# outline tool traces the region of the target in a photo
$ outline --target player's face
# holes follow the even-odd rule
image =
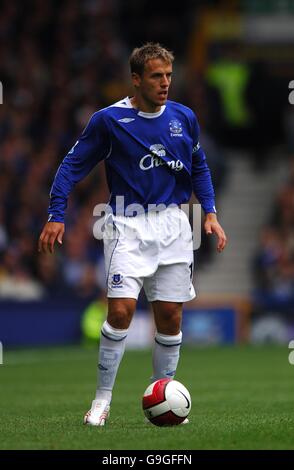
[[[134,74],[133,77],[133,82],[137,91],[137,95],[141,103],[140,104],[144,106],[146,112],[156,112],[160,110],[160,107],[164,105],[167,99],[169,87],[171,82],[172,70],[172,64],[159,59],[150,59],[145,65],[144,71],[142,75]]]

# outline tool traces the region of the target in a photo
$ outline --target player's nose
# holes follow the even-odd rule
[[[169,85],[169,80],[167,76],[165,74],[162,78],[161,86],[164,86],[162,87],[167,88]]]

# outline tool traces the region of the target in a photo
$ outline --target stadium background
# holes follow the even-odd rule
[[[0,80],[3,86],[3,102],[0,107],[0,339],[3,348],[2,400],[7,400],[9,387],[18,382],[8,365],[17,365],[24,375],[23,387],[30,395],[40,378],[24,371],[41,358],[44,367],[49,356],[64,362],[64,371],[69,367],[70,358],[90,364],[87,391],[95,387],[95,354],[98,329],[106,314],[102,243],[93,238],[93,207],[100,202],[107,202],[108,196],[103,165],[98,166],[72,193],[68,205],[64,243],[54,256],[39,255],[36,250],[38,237],[46,219],[49,190],[57,167],[77,138],[93,112],[131,93],[127,59],[132,48],[149,40],[158,41],[176,53],[175,71],[170,98],[184,103],[196,112],[201,126],[201,143],[206,152],[216,191],[218,213],[229,239],[229,246],[222,255],[215,254],[215,243],[202,234],[201,248],[195,252],[195,284],[199,297],[185,306],[183,329],[185,342],[183,356],[198,359],[195,368],[206,382],[205,367],[213,374],[216,354],[225,357],[224,374],[232,367],[239,369],[238,354],[259,365],[262,371],[269,360],[280,368],[286,389],[294,371],[288,361],[288,344],[294,337],[294,108],[289,101],[289,82],[294,79],[294,2],[290,0],[240,0],[163,2],[110,0],[36,1],[21,2],[4,0],[1,4],[0,27]],[[142,294],[129,336],[128,348],[145,356],[152,344],[153,324],[146,300]],[[183,367],[180,377],[192,388],[191,378]],[[279,381],[278,372],[270,369],[266,380]],[[45,436],[43,443],[33,439],[29,447],[47,446]],[[142,392],[146,384],[143,377],[136,387]],[[229,444],[221,441],[205,445],[220,447]],[[264,344],[260,349],[251,349],[254,344]],[[9,438],[3,448],[13,446]]]

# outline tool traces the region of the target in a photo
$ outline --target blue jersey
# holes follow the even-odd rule
[[[188,203],[193,190],[205,213],[215,212],[214,192],[209,169],[207,165],[205,155],[199,144],[199,126],[193,111],[184,105],[169,100],[157,113],[146,113],[133,108],[128,97],[93,114],[79,139],[63,160],[56,174],[50,193],[49,221],[63,222],[68,196],[73,186],[87,175],[99,161],[105,160],[107,180],[110,192],[110,205],[114,214],[117,214],[116,196],[124,196],[124,208],[132,204],[138,204],[147,210],[149,205],[166,205]]]

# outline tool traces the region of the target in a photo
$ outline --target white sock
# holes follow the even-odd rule
[[[153,351],[153,377],[151,378],[152,382],[161,378],[173,378],[176,372],[178,362],[180,354],[180,349],[182,338],[182,331],[177,335],[164,335],[157,332],[155,336],[155,343]]]
[[[128,331],[127,329],[123,330],[114,328],[106,321],[102,325],[99,352],[98,377],[98,381],[95,399],[105,399],[110,403],[112,395],[112,391],[119,366],[124,353],[126,340]]]

